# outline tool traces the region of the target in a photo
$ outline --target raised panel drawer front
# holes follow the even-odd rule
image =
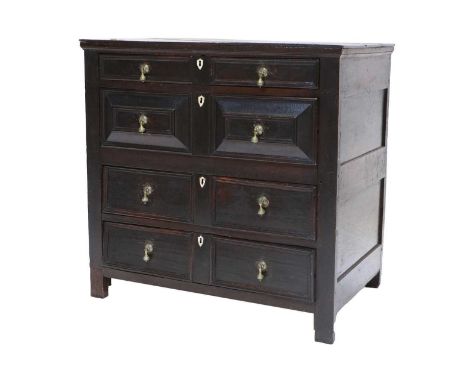
[[[316,107],[317,99],[297,99],[258,97],[236,97],[222,96],[213,98],[212,130],[214,135],[214,146],[212,150],[214,155],[225,156],[234,156],[279,159],[315,163],[316,153],[317,112]]]
[[[222,85],[235,85],[259,87],[280,87],[303,88],[318,89],[319,67],[319,59],[248,59],[214,58],[212,61],[213,72],[212,83]]]
[[[191,102],[191,96],[187,94],[155,94],[115,91],[102,91],[102,101],[104,113],[103,118],[103,144],[108,145],[155,149],[167,151],[190,152]]]
[[[214,194],[213,225],[218,226],[254,231],[268,232],[286,235],[295,235],[310,239],[315,239],[316,218],[316,187],[311,187],[231,179],[232,178],[215,178],[214,185]]]
[[[190,58],[186,57],[145,56],[128,56],[100,55],[100,78],[107,80],[126,80],[142,82],[156,82],[191,83],[191,71]]]
[[[192,175],[138,170],[109,167],[104,167],[104,212],[161,218],[191,222],[192,218]]]
[[[188,280],[190,279],[192,240],[192,233],[181,232],[177,231],[124,225],[120,224],[105,223],[104,228],[104,250],[103,261],[105,265],[113,267],[126,268],[144,273],[148,273]]]
[[[212,281],[214,285],[224,286],[253,291],[308,300],[313,300],[314,251],[310,250],[252,242],[219,238],[214,238],[212,250]]]

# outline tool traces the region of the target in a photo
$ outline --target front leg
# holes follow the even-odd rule
[[[108,288],[111,284],[111,279],[103,276],[102,269],[98,268],[94,268],[90,267],[91,289],[91,296],[98,298],[104,298],[108,296]]]
[[[314,318],[315,340],[316,342],[320,342],[328,344],[333,344],[335,339],[334,324],[334,317],[330,318],[324,317],[319,314],[314,314]]]
[[[366,285],[366,287],[371,288],[377,288],[380,286],[381,278],[381,271],[379,271],[376,276],[373,277]]]

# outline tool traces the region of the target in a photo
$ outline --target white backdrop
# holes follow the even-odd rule
[[[461,1],[308,1],[175,1],[95,1],[64,2],[18,1],[0,4],[1,51],[0,154],[1,175],[0,286],[0,381],[150,381],[281,381],[332,380],[390,381],[412,379],[466,380],[466,348],[468,339],[467,288],[468,251],[465,242],[467,227],[467,84],[466,12],[462,11]],[[78,38],[178,37],[339,42],[395,42],[392,64],[389,129],[388,176],[383,279],[379,290],[365,289],[337,315],[335,345],[314,343],[313,315],[281,309],[114,280],[107,300],[89,298],[83,57]]]

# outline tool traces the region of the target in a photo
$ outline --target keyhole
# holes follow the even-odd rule
[[[199,183],[201,188],[205,188],[204,187],[206,183],[206,178],[202,176],[202,177],[199,178]]]
[[[203,246],[204,240],[203,236],[201,234],[199,237],[198,235],[197,241],[198,239],[198,244],[200,248]]]
[[[198,102],[200,107],[202,107],[205,101],[205,97],[201,95],[198,98]]]

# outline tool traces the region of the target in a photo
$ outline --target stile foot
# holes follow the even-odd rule
[[[380,286],[381,278],[381,272],[379,271],[376,276],[373,277],[366,285],[366,287],[371,288],[377,288]]]
[[[98,268],[90,268],[91,286],[91,296],[98,298],[104,298],[108,296],[108,288],[111,284],[111,279],[103,276],[102,270]]]
[[[335,339],[335,334],[333,330],[329,331],[323,331],[315,330],[315,341],[327,344],[333,344]]]

